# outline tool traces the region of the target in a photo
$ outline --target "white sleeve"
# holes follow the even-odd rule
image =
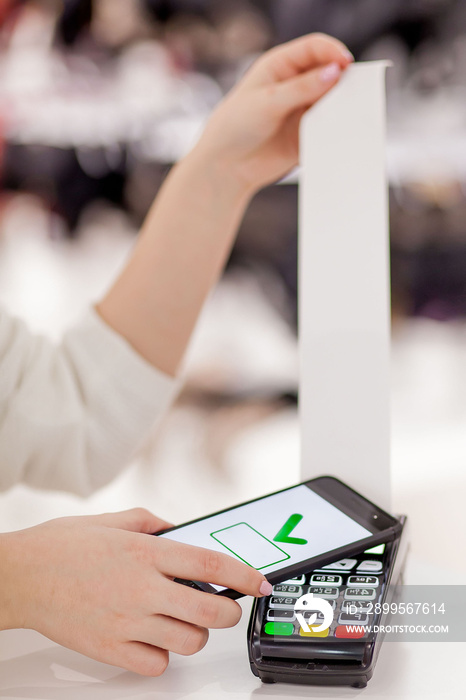
[[[128,462],[172,400],[178,388],[178,382],[155,368],[143,359],[126,340],[104,323],[95,310],[90,309],[80,323],[67,332],[58,346],[46,338],[31,334],[24,323],[0,309],[0,491],[20,481],[36,487],[70,491],[82,495],[87,495],[109,482]]]

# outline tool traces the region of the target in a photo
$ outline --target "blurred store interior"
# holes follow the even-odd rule
[[[191,148],[213,107],[259,54],[272,45],[310,31],[323,31],[342,39],[360,61],[386,57],[394,63],[387,75],[393,329],[392,405],[394,506],[400,513],[417,493],[418,509],[410,513],[415,531],[430,527],[430,546],[416,539],[412,554],[431,562],[432,551],[441,548],[459,577],[466,578],[466,553],[431,517],[437,499],[448,504],[459,525],[466,484],[466,2],[460,0],[85,0],[0,0],[0,302],[38,331],[57,338],[106,287],[128,253],[147,210],[170,166]],[[86,501],[65,494],[35,493],[21,486],[0,497],[0,531],[23,527],[60,515],[116,510],[140,504],[177,523],[293,483],[299,475],[298,384],[296,311],[297,185],[293,181],[268,187],[252,201],[224,276],[205,308],[186,363],[187,381],[178,401],[136,461],[115,482]]]

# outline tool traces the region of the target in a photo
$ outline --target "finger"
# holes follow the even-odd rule
[[[112,664],[141,675],[154,677],[162,675],[168,666],[169,658],[169,654],[167,650],[158,648],[145,643],[135,641],[127,642],[120,646],[118,650],[112,653],[111,658],[105,662]]]
[[[158,596],[157,613],[175,618],[206,629],[215,628],[227,628],[235,626],[241,618],[242,610],[237,602],[229,598],[193,589],[175,582],[167,580],[163,588],[159,587]]]
[[[142,626],[137,631],[137,640],[152,645],[183,655],[191,655],[201,650],[207,644],[209,633],[207,629],[184,621],[163,615],[154,615],[146,618]]]
[[[150,534],[172,526],[173,525],[154,515],[149,511],[143,508],[134,508],[129,510],[113,513],[106,513],[101,515],[95,516],[95,522],[104,526],[126,530],[134,532]]]
[[[252,67],[246,77],[249,84],[259,85],[285,81],[313,68],[335,62],[343,69],[355,59],[344,44],[335,38],[322,34],[309,34],[276,47],[265,53]]]
[[[204,548],[184,544],[160,537],[157,541],[157,564],[160,571],[169,576],[194,580],[222,585],[248,595],[258,596],[265,595],[270,595],[272,588],[263,575],[255,569],[229,555]]]
[[[285,116],[296,110],[310,107],[332,88],[337,83],[341,76],[342,72],[340,66],[334,62],[320,68],[312,70],[293,79],[279,84],[275,86],[273,93],[269,93],[273,102],[279,111]]]

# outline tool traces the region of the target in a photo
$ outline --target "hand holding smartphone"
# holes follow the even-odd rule
[[[342,482],[332,477],[323,476],[181,525],[156,533],[160,537],[228,554],[262,572],[272,584],[291,578],[302,572],[350,555],[365,548],[396,539],[402,528],[398,520],[382,510]],[[242,595],[233,589],[201,581],[186,581],[181,582],[202,590],[236,599]]]

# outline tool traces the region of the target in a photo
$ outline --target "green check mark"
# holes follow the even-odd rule
[[[303,539],[294,537],[289,537],[289,535],[299,523],[302,519],[304,515],[298,514],[292,514],[288,519],[273,539],[276,542],[296,544],[300,545],[304,545],[308,543],[307,539]]]

